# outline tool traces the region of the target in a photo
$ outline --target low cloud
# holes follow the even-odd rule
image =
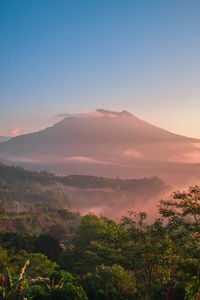
[[[183,151],[183,149],[193,151],[195,151],[200,148],[200,143],[195,142],[197,143],[183,143],[171,144],[170,147],[171,149],[179,151]]]
[[[193,143],[193,145],[192,143],[193,147],[198,148],[200,148],[200,143]]]
[[[107,165],[111,163],[109,163],[101,160],[97,160],[89,157],[79,156],[74,156],[66,158],[66,160],[73,161],[81,162],[85,163],[94,164],[98,164]]]
[[[200,151],[189,151],[191,152],[186,152],[178,154],[179,155],[174,155],[170,157],[170,161],[174,162],[187,163],[200,163]]]
[[[116,115],[118,114],[114,113],[108,111],[100,110],[95,110],[91,112],[87,111],[85,111],[80,115],[84,116],[97,117],[95,118],[102,117],[106,117],[115,118],[118,116]]]
[[[129,148],[125,150],[123,154],[127,157],[134,158],[140,158],[142,157],[142,153],[137,150],[133,148]]]
[[[64,118],[75,117],[80,118],[89,117],[96,118],[105,117],[116,118],[117,116],[116,114],[107,112],[105,113],[106,112],[96,110],[92,111],[86,111],[88,110],[84,111],[83,112],[83,113],[78,114],[62,113],[56,115],[55,118]]]
[[[17,162],[22,163],[40,163],[43,161],[41,160],[36,158],[24,157],[16,157],[12,156],[0,155],[0,158],[9,162],[13,162],[13,163]]]
[[[71,156],[67,157],[53,156],[15,156],[8,156],[4,155],[3,158],[9,161],[27,163],[48,163],[53,161],[59,163],[74,162],[90,164],[109,165],[114,165],[110,162],[107,162],[102,160],[98,160],[93,158],[82,156]],[[0,156],[1,158],[1,154]]]
[[[106,111],[102,110],[96,110],[92,111],[85,111],[82,113],[78,115],[75,116],[82,117],[89,117],[98,118],[103,117],[116,118],[117,116],[117,115],[111,112]]]
[[[89,112],[91,111],[85,111],[81,114],[78,116],[83,117],[92,117],[97,118],[102,117],[103,114],[102,113],[95,110],[93,111]]]

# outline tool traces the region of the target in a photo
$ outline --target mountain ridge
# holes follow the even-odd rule
[[[50,171],[60,174],[66,173],[86,175],[105,176],[111,177],[116,176],[124,177],[153,176],[163,176],[166,182],[165,174],[170,173],[174,176],[187,178],[194,176],[199,178],[200,171],[198,165],[200,162],[200,140],[172,133],[138,118],[126,111],[116,112],[102,109],[98,109],[90,113],[87,112],[77,115],[68,116],[55,124],[40,131],[24,135],[18,136],[0,144],[0,159],[4,162],[10,164],[22,164],[23,167],[34,168],[40,170],[45,168]],[[191,170],[187,176],[186,172],[190,164]]]
[[[137,117],[133,114],[125,110],[124,110],[120,112],[113,111],[99,108],[95,110],[95,111],[91,113],[70,115],[57,122],[52,125],[38,131],[28,133],[20,135],[13,137],[6,137],[2,136],[2,138],[9,139],[4,142],[10,141],[17,140],[23,136],[27,136],[37,134],[39,134],[54,127],[58,126],[64,122],[65,122],[70,119],[72,119],[84,117],[97,117],[99,116],[94,114],[92,114],[96,112],[101,114],[102,115],[98,117],[113,117],[111,116],[120,117],[127,117],[132,118],[129,120],[134,120],[138,122],[142,123],[157,129],[175,136],[188,139],[192,139],[194,141],[200,142],[200,139],[192,137],[190,137],[180,134],[169,131],[171,130],[164,129],[159,126],[150,123],[142,119]]]

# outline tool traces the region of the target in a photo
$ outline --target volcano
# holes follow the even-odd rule
[[[95,112],[68,116],[52,126],[40,131],[19,136],[0,143],[0,158],[3,163],[21,165],[29,169],[38,170],[46,169],[59,175],[75,174],[90,175],[127,178],[150,176],[158,176],[170,183],[176,182],[181,183],[192,181],[198,181],[200,178],[200,140],[183,136],[169,132],[146,122],[126,111],[116,112],[100,109],[93,111]]]

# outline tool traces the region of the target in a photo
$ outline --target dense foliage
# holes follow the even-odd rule
[[[200,284],[199,279],[200,257],[200,188],[196,186],[190,188],[189,192],[175,192],[172,200],[160,201],[160,211],[161,217],[151,224],[146,223],[146,213],[142,212],[138,213],[130,212],[128,216],[123,217],[119,224],[109,219],[102,217],[100,218],[92,214],[82,217],[80,224],[76,224],[76,229],[71,238],[67,240],[61,235],[60,241],[50,235],[32,235],[28,234],[22,235],[16,233],[0,232],[0,257],[2,274],[1,285],[1,291],[2,299],[61,299],[114,299],[118,300],[129,299],[200,299]],[[69,219],[75,217],[72,213],[64,210],[59,213],[65,218]],[[23,263],[26,265],[26,272],[22,271],[23,275],[17,276]],[[7,278],[13,276],[14,282]],[[10,297],[11,293],[15,298]],[[62,247],[60,243],[64,243]]]
[[[125,300],[129,299],[164,300],[186,299],[191,300],[200,300],[200,187],[194,186],[187,191],[182,192],[176,191],[169,200],[160,200],[159,205],[160,217],[149,225],[146,220],[147,216],[145,212],[138,212],[131,211],[125,216],[118,223],[105,217],[99,217],[93,214],[82,216],[63,207],[53,207],[47,205],[44,209],[29,212],[1,213],[1,223],[11,222],[11,218],[31,218],[30,222],[22,226],[10,228],[9,232],[4,225],[0,233],[0,298],[9,300],[14,299],[49,299],[80,299]],[[49,225],[45,229],[44,220],[48,221]],[[2,191],[8,183],[2,185]],[[41,221],[38,227],[37,220]],[[32,232],[35,227],[39,229]]]

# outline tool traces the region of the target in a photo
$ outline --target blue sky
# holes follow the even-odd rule
[[[199,119],[200,101],[200,0],[170,0],[166,1],[156,0],[95,0],[0,0],[0,37],[1,41],[0,54],[0,135],[6,135],[14,127],[18,127],[21,133],[40,129],[57,121],[56,115],[62,113],[75,113],[102,108],[119,111],[127,110],[139,117],[159,126],[175,132],[200,138],[200,123]]]

